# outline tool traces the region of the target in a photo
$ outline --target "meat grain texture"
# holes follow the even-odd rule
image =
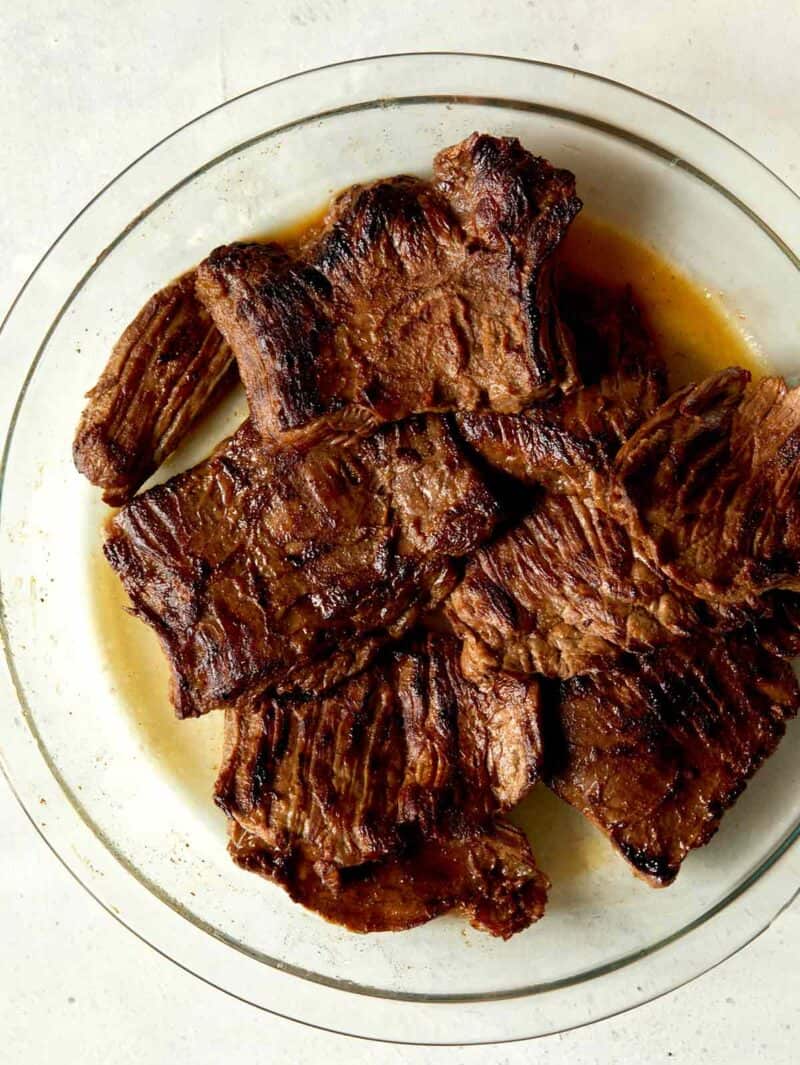
[[[578,385],[571,338],[561,324],[548,260],[579,208],[573,175],[529,154],[516,140],[476,135],[435,157],[433,182],[405,176],[351,188],[338,198],[319,237],[296,257],[273,245],[239,244],[218,248],[198,269],[198,294],[235,352],[254,423],[267,440],[306,445],[322,437],[368,431],[383,422],[399,420],[417,412],[482,409],[515,412],[561,388],[568,391]]]
[[[263,691],[320,693],[365,666],[384,642],[399,636],[446,595],[456,579],[453,561],[487,538],[497,518],[497,502],[441,417],[428,416],[385,427],[351,449],[322,447],[309,452],[269,452],[249,420],[204,463],[138,497],[112,519],[104,551],[130,596],[135,612],[156,630],[172,667],[172,700],[179,717],[194,716],[222,706],[242,704]]]
[[[639,529],[657,563],[674,580],[699,596],[713,601],[742,602],[775,588],[800,589],[800,388],[789,389],[783,379],[773,377],[751,384],[748,371],[733,367],[674,394],[627,442],[616,459],[619,511]]]
[[[502,676],[482,689],[470,683],[459,669],[460,645],[453,637],[431,635],[406,649],[387,652],[363,672],[318,699],[263,698],[246,710],[227,710],[225,752],[216,788],[217,801],[233,821],[231,850],[235,860],[280,883],[309,906],[326,914],[331,892],[354,902],[346,923],[361,930],[398,930],[454,907],[464,911],[475,924],[506,937],[542,916],[548,879],[538,871],[526,837],[500,817],[526,794],[539,774],[542,760],[539,683]]]
[[[119,340],[97,384],[92,389],[73,444],[74,461],[79,471],[93,484],[102,488],[104,501],[112,505],[123,505],[178,446],[198,419],[233,386],[237,378],[233,354],[195,294],[195,274],[193,270],[154,295],[132,321]]]
[[[800,692],[793,669],[785,660],[763,647],[754,631],[749,628],[723,640],[697,635],[634,660],[628,659],[605,671],[560,682],[557,737],[553,736],[549,782],[555,792],[583,813],[607,835],[636,873],[658,887],[671,883],[689,851],[710,841],[725,810],[738,798],[752,775],[775,748],[784,734],[787,719],[795,716],[800,705]]]
[[[582,494],[591,493],[608,476],[617,452],[634,430],[658,407],[667,394],[667,374],[631,290],[601,292],[566,277],[558,289],[561,317],[572,338],[581,387],[568,393],[559,393],[518,413],[474,412],[459,414],[456,422],[465,440],[492,466],[525,483],[547,487],[553,491]]]

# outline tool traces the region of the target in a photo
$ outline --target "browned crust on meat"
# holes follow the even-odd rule
[[[577,384],[571,338],[560,320],[547,259],[580,207],[573,176],[526,152],[516,140],[476,135],[436,156],[433,184],[406,175],[347,190],[337,201],[320,236],[296,259],[275,245],[231,245],[216,250],[198,269],[198,293],[236,353],[253,420],[266,439],[307,446],[321,437],[365,431],[416,412],[467,409],[519,410],[559,388],[570,389]]]
[[[457,415],[457,425],[465,440],[491,465],[528,484],[539,484],[558,492],[596,493],[600,483],[610,475],[613,461],[622,444],[665,398],[667,393],[666,371],[631,291],[600,291],[572,281],[558,284],[558,298],[563,316],[573,334],[582,387],[565,394],[558,394],[517,414],[471,412]]]
[[[226,752],[216,785],[216,800],[232,820],[230,851],[236,863],[277,883],[296,901],[355,932],[399,931],[454,909],[467,916],[476,927],[506,938],[541,917],[550,883],[538,869],[524,835],[496,816],[520,800],[536,779],[542,758],[539,683],[502,676],[480,689],[459,670],[459,643],[455,638],[430,634],[378,658],[371,667],[327,695],[313,700],[261,699],[246,709],[226,711]]]
[[[322,692],[364,667],[383,643],[402,634],[427,608],[440,602],[455,582],[452,562],[489,536],[497,517],[497,503],[441,418],[432,416],[386,427],[354,448],[319,448],[307,453],[268,451],[249,421],[199,466],[137,497],[111,520],[104,553],[120,576],[136,611],[158,634],[173,670],[172,700],[179,716],[192,716],[220,706],[239,705],[261,690]]]
[[[557,691],[547,752],[549,784],[557,794],[582,812],[605,833],[638,875],[657,887],[671,883],[689,851],[708,842],[716,832],[722,816],[743,791],[749,778],[775,749],[784,733],[786,720],[795,715],[800,704],[800,690],[791,665],[764,647],[751,628],[719,641],[703,633],[638,659],[629,658],[608,670],[562,682]]]
[[[497,669],[523,674],[541,673],[551,677],[568,677],[590,670],[606,668],[625,651],[643,652],[686,635],[705,624],[692,597],[672,586],[658,569],[640,556],[627,530],[593,502],[576,495],[544,494],[520,523],[470,558],[463,579],[448,600],[448,616],[465,639],[464,666],[470,676]]]
[[[360,933],[409,930],[451,910],[463,914],[474,927],[506,940],[543,916],[549,885],[548,879],[537,867],[525,835],[501,819],[491,828],[468,837],[432,841],[410,846],[408,854],[343,870],[311,862],[296,852],[287,860],[279,860],[260,841],[232,822],[229,851],[237,864],[282,886],[292,899],[331,922]]]
[[[98,382],[88,394],[88,402],[80,420],[73,447],[75,466],[90,482],[102,488],[104,501],[115,506],[126,502],[183,439],[195,420],[231,388],[237,378],[232,353],[196,296],[194,270],[153,295],[121,335]]]
[[[230,850],[237,863],[280,884],[295,899],[330,920],[357,931],[400,930],[454,909],[464,913],[475,926],[506,938],[541,917],[549,881],[537,868],[526,838],[497,816],[521,799],[536,779],[542,760],[539,683],[506,677],[480,688],[466,679],[459,666],[460,643],[452,637],[431,634],[385,654],[364,672],[317,699],[262,698],[247,709],[227,710],[225,755],[216,786],[216,800],[232,820]]]
[[[744,603],[773,588],[800,589],[800,388],[789,389],[782,378],[765,378],[751,385],[748,371],[732,367],[675,393],[637,431],[619,452],[615,465],[617,509],[666,575],[693,594],[715,602]]]
[[[225,753],[215,789],[216,802],[249,833],[258,837],[278,856],[300,850],[308,860],[334,862],[340,867],[356,865],[403,851],[412,825],[427,838],[455,832],[460,834],[517,804],[535,782],[542,760],[539,682],[501,676],[480,687],[466,678],[460,668],[460,642],[454,638],[430,634],[417,645],[389,652],[328,694],[316,698],[262,697],[243,709],[226,711]]]

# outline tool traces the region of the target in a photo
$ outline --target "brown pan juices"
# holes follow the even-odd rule
[[[631,235],[583,212],[574,222],[556,254],[562,271],[597,287],[615,289],[629,285],[644,314],[668,369],[670,392],[690,382],[732,365],[746,367],[756,379],[769,371],[768,363],[749,342],[718,296],[687,276],[654,249]]]

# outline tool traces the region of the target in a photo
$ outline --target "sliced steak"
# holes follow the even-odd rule
[[[541,494],[523,521],[473,557],[449,604],[450,617],[465,640],[465,666],[472,676],[488,668],[565,678],[604,667],[625,651],[640,653],[703,629],[723,633],[771,612],[770,600],[762,596],[771,589],[800,587],[800,390],[791,393],[781,379],[766,379],[748,388],[749,373],[730,369],[679,392],[664,403],[621,448],[610,474],[595,465],[591,479],[581,477],[576,495]]]
[[[231,852],[238,863],[278,882],[296,899],[331,920],[362,931],[408,928],[454,907],[466,913],[477,926],[506,937],[542,916],[548,884],[536,866],[525,837],[496,816],[520,800],[535,780],[541,763],[539,683],[500,676],[482,690],[465,679],[459,667],[460,643],[451,637],[430,635],[410,649],[387,651],[365,671],[319,699],[261,698],[249,709],[227,710],[225,755],[216,788],[217,802],[233,820]]]
[[[607,477],[620,446],[666,397],[666,371],[629,290],[618,292],[586,288],[574,282],[558,289],[563,316],[574,336],[582,387],[567,394],[558,394],[517,414],[471,412],[459,415],[456,422],[464,438],[489,464],[526,483],[542,484],[555,491],[592,493],[598,479]]]
[[[73,447],[75,466],[90,482],[102,488],[104,501],[115,506],[126,502],[179,444],[197,418],[234,385],[237,375],[232,353],[213,323],[207,311],[195,296],[195,273],[190,272],[152,296],[121,336],[97,384],[88,394],[88,402],[79,424]]]
[[[460,450],[446,422],[436,415],[386,427],[349,450],[325,447],[306,453],[268,451],[250,422],[245,423],[208,461],[133,500],[111,520],[104,552],[122,580],[137,613],[158,633],[173,670],[172,699],[179,716],[197,715],[218,706],[234,705],[264,690],[320,692],[364,666],[382,643],[406,630],[424,609],[440,601],[454,583],[451,559],[466,554],[489,535],[496,519],[496,502],[477,472]]]
[[[258,837],[252,836],[233,821],[229,849],[235,863],[281,885],[292,899],[330,921],[356,932],[399,931],[420,925],[447,911],[461,912],[474,927],[505,939],[529,926],[543,915],[549,886],[548,878],[538,869],[526,837],[520,830],[499,818],[495,824],[465,836],[411,844],[405,854],[341,870],[322,863],[313,863],[297,852],[287,860],[277,859]]]
[[[743,602],[773,588],[800,589],[800,389],[789,390],[782,378],[766,378],[748,387],[749,372],[733,368],[677,392],[648,419],[622,448],[616,460],[616,475],[621,488],[617,501],[620,512],[648,545],[655,561],[672,579],[696,595],[713,601]]]
[[[642,652],[690,633],[710,619],[697,612],[700,605],[681,589],[673,587],[654,566],[640,556],[625,528],[597,506],[579,496],[542,494],[526,518],[492,543],[478,550],[467,564],[464,577],[448,600],[448,613],[456,629],[465,638],[464,665],[471,677],[493,669],[566,678],[592,669],[605,669],[624,651]]]
[[[557,685],[552,723],[548,725],[548,781],[556,793],[594,822],[640,875],[657,887],[673,881],[687,852],[708,842],[717,829],[722,815],[743,791],[747,781],[776,747],[784,733],[786,720],[796,714],[800,701],[800,691],[791,665],[762,646],[750,629],[720,641],[701,634],[637,659],[629,658],[608,670],[567,680]]]
[[[517,803],[534,783],[541,763],[539,683],[500,675],[480,688],[466,679],[460,670],[460,640],[430,634],[417,648],[386,652],[363,673],[349,679],[327,695],[316,698],[262,697],[246,708],[226,710],[225,752],[215,791],[217,803],[249,833],[258,837],[278,858],[299,851],[310,861],[327,861],[342,866],[358,865],[403,850],[412,825],[426,838],[463,830],[466,824],[480,824]]]
[[[573,175],[529,154],[517,141],[476,134],[435,157],[433,183],[408,176],[350,188],[336,202],[319,236],[294,256],[274,245],[238,244],[218,248],[198,269],[198,292],[235,353],[255,424],[267,440],[306,445],[321,437],[365,431],[416,412],[461,409],[517,411],[561,388],[568,390],[577,383],[571,339],[559,321],[547,260],[581,206],[575,195]]]

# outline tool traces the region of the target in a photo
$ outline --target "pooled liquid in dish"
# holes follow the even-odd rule
[[[652,248],[628,234],[589,216],[580,215],[573,224],[557,253],[563,268],[579,277],[602,286],[631,286],[668,367],[671,390],[732,365],[746,367],[758,378],[770,370],[765,359],[748,340],[718,295],[689,278]]]
[[[120,581],[98,549],[91,562],[90,584],[94,594],[94,614],[98,641],[118,696],[129,716],[143,748],[173,780],[174,784],[206,813],[222,748],[223,714],[219,712],[184,721],[178,720],[169,701],[169,669],[155,633],[140,620],[129,613],[130,603]]]
[[[315,209],[289,223],[282,226],[255,233],[242,239],[247,242],[264,243],[278,243],[292,250],[312,238],[322,226],[330,206],[326,204]]]
[[[717,297],[684,275],[658,253],[630,236],[590,217],[580,216],[557,254],[564,269],[602,286],[631,284],[669,368],[672,389],[729,365],[744,365],[757,377],[770,369]],[[216,712],[197,719],[177,721],[168,698],[169,671],[153,630],[126,612],[130,605],[121,584],[98,549],[93,558],[91,580],[98,640],[119,696],[144,747],[191,801],[207,810],[222,747],[223,713]],[[530,833],[537,857],[556,885],[583,876],[607,861],[615,861],[609,843],[579,814],[539,785],[512,817]],[[159,479],[205,456],[227,426],[219,412],[191,433]],[[324,212],[317,211],[300,222],[257,238],[296,244],[321,220]],[[242,408],[241,392],[226,405],[228,420]]]

